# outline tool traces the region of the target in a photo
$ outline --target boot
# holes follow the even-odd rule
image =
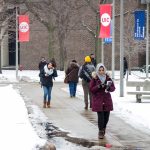
[[[106,128],[103,128],[103,132],[105,136]]]
[[[103,139],[104,137],[104,131],[102,130],[100,130],[98,136],[99,139]]]
[[[47,102],[47,107],[50,108],[50,102]]]
[[[86,102],[84,109],[88,110],[86,109],[88,109],[88,104]]]
[[[44,100],[43,107],[44,108],[46,108],[46,102]]]

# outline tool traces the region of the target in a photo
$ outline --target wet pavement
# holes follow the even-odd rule
[[[95,113],[90,110],[84,110],[84,104],[83,99],[77,98],[70,98],[68,93],[64,91],[65,86],[68,87],[68,85],[64,85],[64,83],[55,82],[53,87],[52,94],[51,108],[42,109],[43,103],[43,91],[39,84],[40,83],[23,83],[16,85],[25,97],[26,96],[30,99],[32,103],[39,106],[40,108],[48,118],[50,123],[57,127],[60,128],[53,132],[49,132],[50,130],[48,128],[51,128],[51,125],[47,126],[49,134],[48,136],[52,139],[52,137],[57,139],[59,137],[63,138],[68,141],[76,144],[81,145],[89,149],[93,146],[100,146],[105,147],[107,143],[113,146],[109,149],[114,150],[150,150],[150,134],[144,132],[136,129],[126,123],[119,117],[115,116],[113,112],[111,113],[110,118],[107,129],[105,138],[101,140],[98,139],[97,117]],[[95,148],[95,150],[101,150],[101,148]]]

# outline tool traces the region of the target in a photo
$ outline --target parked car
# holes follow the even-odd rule
[[[147,73],[146,72],[146,65],[142,66],[144,67],[141,67],[140,71],[143,72]],[[148,71],[150,74],[150,65],[148,65]]]

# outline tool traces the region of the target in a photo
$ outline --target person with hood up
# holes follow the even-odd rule
[[[86,109],[87,111],[89,104],[88,106],[89,102],[88,104],[88,98],[90,101],[90,109],[91,107],[91,103],[92,99],[91,97],[91,93],[89,89],[90,82],[92,78],[92,72],[95,71],[95,67],[94,66],[91,62],[91,60],[90,56],[86,56],[84,60],[86,62],[80,67],[78,75],[79,75],[79,76],[82,80],[82,84],[84,95],[84,101],[85,105],[84,109]]]
[[[96,68],[96,72],[93,72],[92,75],[93,78],[90,83],[90,90],[92,94],[92,111],[97,112],[98,120],[98,125],[99,131],[98,135],[99,139],[103,139],[104,137],[107,125],[107,124],[109,120],[110,111],[114,110],[113,109],[113,104],[110,92],[113,92],[115,89],[114,83],[113,82],[109,75],[106,73],[106,69],[104,65],[100,63],[101,64],[98,64]]]
[[[77,85],[78,81],[78,77],[79,65],[78,65],[76,60],[72,60],[70,63],[70,64],[65,73],[67,74],[65,75],[69,77],[68,78],[69,84],[68,82],[69,86],[70,96],[71,98],[76,96]]]
[[[43,108],[47,108],[46,107],[50,108],[51,94],[52,89],[53,85],[53,78],[57,77],[57,72],[55,68],[53,66],[52,62],[50,62],[45,65],[43,70],[41,71],[40,76],[42,79],[41,81],[43,82],[41,83],[43,88],[44,94]],[[47,99],[48,97],[48,101]]]

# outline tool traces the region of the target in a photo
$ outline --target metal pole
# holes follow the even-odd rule
[[[18,79],[18,7],[16,5],[16,79]]]
[[[112,78],[114,81],[115,77],[115,0],[113,0],[113,13],[112,17],[113,15],[112,20]]]
[[[2,50],[1,51],[2,47],[2,26],[0,26],[0,74],[2,74],[2,66],[1,62],[2,62],[1,58],[1,54]]]
[[[101,63],[105,64],[104,63],[104,41],[102,37],[101,40],[101,50],[102,48],[101,53]]]
[[[146,41],[146,78],[150,77],[149,76],[148,74],[149,70],[148,72],[149,58],[149,3],[147,3],[147,19],[146,23],[147,21],[146,25],[147,23],[146,30],[146,38],[147,36]]]
[[[124,1],[125,0],[120,0],[120,97],[123,97],[124,95],[124,87],[123,72],[123,63],[124,49],[124,43],[123,39],[124,31],[124,14],[123,16],[124,8],[124,3],[123,5]]]

